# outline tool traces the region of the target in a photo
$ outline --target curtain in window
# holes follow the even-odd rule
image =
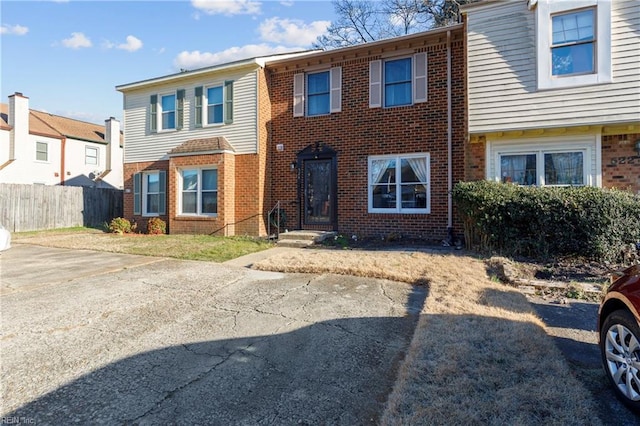
[[[426,162],[424,158],[408,158],[407,161],[413,171],[420,182],[426,184],[427,182],[427,167]]]
[[[505,155],[501,157],[501,164],[502,182],[515,182],[519,183],[524,184],[524,178],[520,179],[520,175],[524,176],[524,172],[526,169],[526,155]]]
[[[572,153],[559,153],[545,154],[545,183],[549,185],[583,185],[583,158],[582,153],[578,152]]]
[[[393,160],[389,159],[390,160],[373,160],[371,164],[371,180],[373,184],[381,183],[382,178],[387,170],[392,164]]]

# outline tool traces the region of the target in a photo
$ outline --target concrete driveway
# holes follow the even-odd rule
[[[339,276],[265,273],[230,265],[50,248],[17,244],[0,255],[1,297],[0,353],[2,381],[2,418],[34,424],[88,423],[93,424],[373,424],[378,420],[415,326],[417,316],[427,295],[427,289],[388,281]]]

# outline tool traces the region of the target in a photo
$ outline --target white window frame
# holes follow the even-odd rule
[[[414,71],[414,58],[411,56],[404,56],[400,57],[388,58],[382,61],[382,77],[381,81],[382,97],[382,102],[383,108],[395,108],[409,106],[413,105],[415,103],[414,96],[415,98],[414,91],[415,82]],[[390,62],[399,61],[409,59],[409,65],[411,74],[409,78],[410,90],[411,95],[408,103],[403,104],[387,105],[387,97],[385,96],[386,92],[387,83],[385,69],[385,65]]]
[[[342,102],[342,67],[323,67],[319,68],[313,68],[308,69],[304,72],[294,74],[293,87],[293,117],[319,117],[341,112]],[[329,110],[327,113],[308,115],[308,92],[307,77],[311,74],[323,73],[324,72],[329,72]]]
[[[156,119],[157,123],[157,133],[168,132],[172,132],[177,131],[178,123],[178,99],[176,90],[171,92],[158,93],[157,108],[157,115]],[[164,112],[162,106],[162,98],[168,96],[174,96],[175,108],[173,111],[174,115],[174,127],[165,129],[162,127],[163,117]]]
[[[36,141],[35,146],[35,161],[41,163],[49,163],[49,143],[47,142],[40,141]],[[38,149],[38,148],[40,144],[44,146],[45,147],[45,151],[44,152],[46,156],[45,160],[38,159],[38,155],[39,151],[41,153],[42,151]]]
[[[596,135],[573,136],[557,138],[544,138],[492,141],[487,141],[486,179],[502,183],[501,162],[501,155],[519,155],[536,154],[536,186],[554,186],[565,187],[574,185],[547,185],[545,181],[544,154],[553,153],[564,153],[579,152],[583,153],[583,184],[577,186],[602,186],[601,161],[600,153],[601,135]]]
[[[324,70],[320,70],[318,71],[305,73],[305,107],[306,115],[312,117],[324,115],[327,115],[331,113],[331,73],[329,69]],[[328,77],[329,83],[327,93],[329,96],[327,107],[327,111],[322,113],[314,114],[309,114],[309,101],[310,97],[309,92],[309,86],[308,82],[309,76],[320,74],[323,74],[326,73]]]
[[[368,166],[367,170],[368,180],[368,213],[395,214],[431,214],[431,192],[430,153],[409,153],[407,154],[400,154],[372,156],[368,157]],[[401,171],[400,164],[401,160],[410,158],[423,158],[426,162],[426,167],[427,181],[425,182],[426,190],[426,208],[402,208]],[[392,185],[396,186],[396,193],[401,195],[396,197],[396,204],[395,208],[373,208],[373,188],[376,183],[372,181],[371,171],[372,167],[372,162],[378,160],[396,160],[395,181]]]
[[[85,148],[85,165],[95,165],[95,166],[99,165],[99,149],[96,147],[86,145]],[[87,161],[91,158],[95,158],[95,162],[94,163]],[[89,151],[94,151],[96,155],[89,155]]]
[[[215,213],[203,213],[202,210],[202,171],[216,170],[219,176],[218,168],[214,166],[201,166],[199,167],[185,167],[178,169],[177,177],[178,181],[177,183],[178,193],[177,212],[177,216],[188,217],[218,217],[219,203]],[[183,185],[183,171],[197,171],[197,181],[196,211],[195,213],[183,213],[183,194],[184,190]],[[219,196],[219,180],[218,182],[218,187],[214,190],[208,190],[204,192],[214,192]]]
[[[611,45],[612,41],[611,32],[611,0],[574,0],[570,1],[540,0],[536,3],[537,61],[537,73],[538,89],[543,90],[609,83],[613,81],[612,76]],[[593,7],[595,18],[595,39],[594,72],[586,74],[573,74],[552,76],[552,17],[556,15],[578,12]]]
[[[142,217],[155,217],[160,216],[159,212],[148,212],[147,197],[150,193],[149,194],[148,187],[148,176],[153,175],[158,175],[158,180],[160,183],[160,171],[151,171],[147,172],[143,172],[141,178],[142,176],[142,190],[141,194],[142,210]],[[159,186],[158,192],[154,192],[150,194],[156,194],[157,194],[159,199],[161,194]],[[160,209],[160,199],[158,202],[159,211]]]
[[[203,98],[202,115],[203,127],[217,127],[225,125],[225,86],[224,81],[215,83],[203,86],[203,93],[202,100]],[[221,104],[222,110],[222,121],[214,123],[208,123],[209,116],[208,111],[209,105],[208,90],[213,88],[222,88],[222,100]]]

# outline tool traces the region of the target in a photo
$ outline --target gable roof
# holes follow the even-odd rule
[[[67,137],[68,138],[106,144],[105,135],[105,127],[100,125],[60,116],[31,109],[29,111],[29,132],[37,135],[59,138]],[[5,103],[0,103],[0,129],[11,130],[8,118],[9,105]]]
[[[171,150],[168,154],[170,156],[180,156],[210,153],[218,153],[224,151],[229,151],[234,152],[235,150],[227,140],[223,137],[210,137],[212,138],[197,139],[189,140]]]

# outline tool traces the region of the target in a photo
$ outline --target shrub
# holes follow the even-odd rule
[[[624,246],[640,241],[640,197],[627,192],[589,187],[528,187],[485,181],[457,183],[454,188],[453,197],[463,222],[466,246],[470,249],[493,250],[509,255],[522,255],[541,259],[562,256],[581,256],[600,261],[620,261]]]
[[[161,219],[157,217],[156,217],[149,219],[147,223],[147,233],[150,234],[165,234],[166,232],[166,222]]]
[[[136,224],[134,222],[133,226],[127,218],[118,217],[111,220],[110,224],[108,226],[108,230],[113,233],[123,234],[125,233],[129,233],[133,232],[136,228]]]

